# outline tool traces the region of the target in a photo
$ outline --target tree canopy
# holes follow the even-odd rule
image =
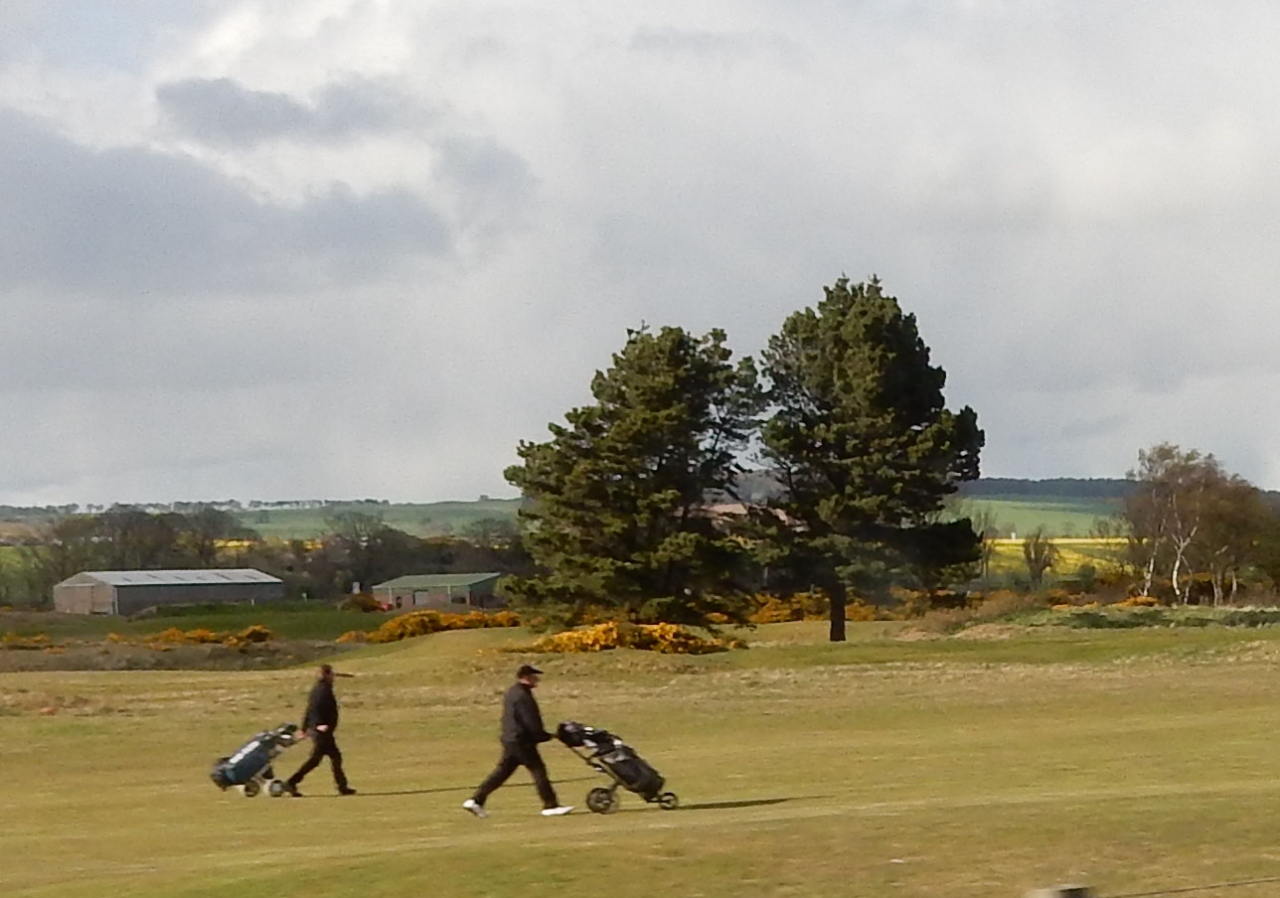
[[[884,293],[877,279],[854,285],[843,277],[826,289],[823,302],[790,315],[765,351],[763,367],[772,413],[761,429],[762,457],[782,483],[782,494],[769,500],[767,511],[754,519],[764,533],[765,559],[780,576],[799,586],[818,585],[831,597],[831,640],[844,639],[844,606],[849,588],[875,595],[893,582],[912,581],[917,585],[935,586],[945,568],[980,560],[980,539],[967,520],[941,521],[943,503],[961,481],[977,479],[983,436],[972,408],[949,412],[944,403],[945,370],[931,364],[929,350],[919,335],[914,314],[904,314],[896,299]]]
[[[705,498],[712,493],[730,491],[740,470],[739,457],[751,433],[759,403],[756,371],[750,358],[734,363],[721,330],[698,338],[674,326],[654,332],[645,327],[629,331],[625,346],[591,382],[594,403],[568,411],[564,424],[549,424],[552,439],[542,443],[521,442],[517,451],[522,462],[506,470],[507,479],[522,490],[528,502],[519,512],[525,546],[540,570],[534,575],[510,580],[504,587],[517,604],[556,624],[573,625],[600,611],[638,622],[706,623],[717,612],[737,621],[743,618],[741,575],[748,551],[707,512]]]

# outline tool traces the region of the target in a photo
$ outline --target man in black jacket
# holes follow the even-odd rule
[[[342,765],[342,755],[336,743],[334,734],[338,724],[338,706],[333,690],[334,671],[328,663],[320,665],[316,684],[311,690],[302,726],[303,730],[312,741],[312,754],[285,783],[285,790],[290,796],[301,797],[297,786],[307,774],[317,767],[324,757],[329,757],[337,790],[340,795],[352,795],[356,791],[349,787]]]
[[[487,815],[484,805],[489,795],[504,783],[519,766],[528,767],[544,806],[542,816],[557,816],[569,813],[573,807],[560,805],[548,777],[545,765],[537,748],[538,744],[552,739],[552,735],[545,730],[538,705],[533,695],[542,671],[529,664],[520,667],[517,673],[517,681],[504,695],[501,736],[502,754],[497,766],[462,807],[481,819]]]

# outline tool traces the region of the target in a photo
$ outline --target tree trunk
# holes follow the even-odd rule
[[[834,642],[846,642],[846,610],[847,592],[843,583],[838,578],[834,578],[827,588],[829,599],[830,632],[829,641]]]
[[[1143,572],[1143,582],[1140,594],[1145,597],[1149,596],[1154,577],[1154,573],[1156,562],[1156,550],[1153,548]]]

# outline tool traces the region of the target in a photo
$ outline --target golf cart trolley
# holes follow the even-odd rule
[[[557,738],[591,767],[611,778],[613,782],[611,786],[591,788],[586,799],[587,807],[594,813],[605,814],[616,811],[620,804],[619,787],[639,795],[648,803],[657,803],[664,811],[678,808],[679,799],[675,793],[663,790],[665,779],[632,749],[613,734],[572,721],[559,724],[556,734]]]
[[[272,766],[274,760],[285,750],[307,737],[293,724],[283,724],[273,730],[260,732],[229,757],[221,758],[216,761],[210,774],[212,780],[220,789],[239,788],[245,797],[254,798],[265,786],[271,797],[279,797],[286,792],[284,782],[276,778]]]

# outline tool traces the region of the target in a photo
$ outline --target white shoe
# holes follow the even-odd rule
[[[468,799],[462,804],[463,808],[478,818],[485,818],[489,815],[482,805],[477,803],[474,799]]]
[[[541,814],[545,817],[549,817],[565,815],[569,813],[573,810],[573,806],[560,806],[553,808],[549,808],[542,810]]]

